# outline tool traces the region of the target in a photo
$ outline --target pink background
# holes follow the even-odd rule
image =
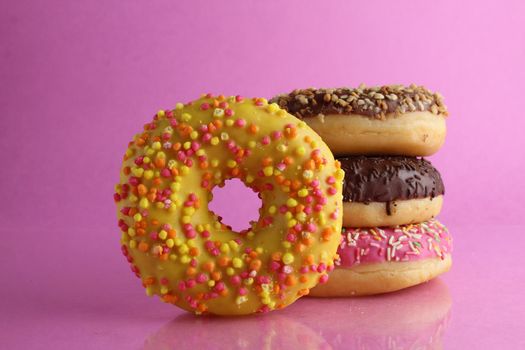
[[[525,3],[521,1],[247,1],[117,1],[14,1],[0,3],[0,132],[1,168],[0,241],[0,344],[8,344],[7,348],[139,348],[182,312],[146,297],[119,251],[119,239],[112,194],[127,141],[160,108],[173,107],[177,101],[189,101],[204,92],[269,97],[298,87],[420,83],[443,94],[450,111],[446,146],[431,160],[443,175],[447,190],[444,209],[440,217],[455,237],[455,267],[442,280],[448,285],[453,303],[449,325],[442,338],[445,348],[484,347],[516,348],[525,346],[521,331],[525,320],[523,250],[525,239],[520,226],[524,211],[525,117],[522,92],[525,81]],[[282,316],[274,315],[245,325],[247,335],[262,324],[282,332],[279,316],[296,323],[304,306],[318,312],[334,312],[333,319],[343,324],[363,315],[340,307],[346,301],[300,301]],[[392,295],[347,302],[363,310],[376,304],[388,307]],[[182,324],[186,333],[201,332],[202,320],[186,319]],[[328,333],[330,323],[298,326],[312,331],[315,336]],[[432,292],[431,285],[420,287],[420,294]],[[323,346],[340,347],[326,338]],[[243,211],[232,222],[244,222]]]

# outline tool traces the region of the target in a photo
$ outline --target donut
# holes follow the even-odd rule
[[[310,296],[328,297],[339,296],[355,296],[377,294],[395,291],[422,283],[432,279],[450,269],[452,262],[451,258],[452,240],[447,228],[436,220],[430,220],[421,224],[400,226],[393,228],[343,228],[342,239],[338,252],[339,258],[335,263],[336,267],[331,274],[328,283],[318,286],[311,290]]]
[[[441,212],[444,192],[444,186],[440,174],[429,161],[421,158],[398,156],[351,156],[338,159],[345,174],[343,185],[343,226],[348,227],[360,227],[393,226],[424,222],[435,217]]]
[[[120,179],[114,195],[121,234],[121,248],[133,271],[141,280],[147,295],[159,295],[161,300],[197,314],[239,315],[281,309],[309,292],[310,288],[328,279],[328,274],[333,268],[341,233],[342,183],[344,173],[328,148],[317,134],[303,122],[262,98],[225,97],[208,94],[193,102],[185,104],[178,103],[174,110],[161,110],[130,143],[123,159]],[[236,177],[258,194],[262,202],[259,219],[242,232],[235,232],[208,209],[213,189]]]
[[[270,100],[290,113],[305,121],[318,133],[336,155],[391,155],[428,156],[437,152],[444,142],[446,134],[445,116],[449,115],[440,93],[433,93],[421,86],[411,85],[407,87],[399,85],[389,85],[391,86],[323,89],[297,89],[288,94],[279,95]]]

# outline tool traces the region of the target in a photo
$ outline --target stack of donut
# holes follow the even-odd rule
[[[342,237],[334,270],[327,283],[319,285],[311,291],[310,296],[351,296],[375,294],[395,291],[427,281],[449,270],[451,263],[451,237],[445,227],[434,218],[440,213],[443,200],[444,188],[440,173],[423,157],[432,155],[440,149],[445,140],[447,111],[440,95],[420,86],[393,86],[326,89],[313,89],[295,90],[288,94],[276,96],[271,100],[291,114],[303,120],[322,137],[340,162],[345,174],[343,182],[343,222]]]

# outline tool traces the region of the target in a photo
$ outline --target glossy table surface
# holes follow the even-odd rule
[[[104,348],[121,349],[291,349],[295,348],[330,349],[463,349],[469,347],[480,349],[524,349],[523,326],[525,319],[525,303],[523,297],[525,278],[521,245],[508,244],[521,235],[520,228],[511,226],[477,227],[454,227],[455,251],[460,251],[450,272],[432,282],[403,291],[386,295],[349,299],[327,299],[303,298],[284,310],[262,315],[237,318],[197,317],[145,296],[139,283],[128,270],[116,247],[89,245],[77,250],[69,248],[75,245],[75,235],[71,235],[71,242],[62,242],[66,248],[62,256],[53,257],[38,255],[39,241],[22,252],[14,246],[2,246],[0,261],[2,268],[0,327],[0,343],[7,349],[46,349],[53,348],[100,349]],[[60,233],[49,231],[39,234],[21,231],[17,235],[32,235],[43,242]],[[107,257],[107,269],[103,270],[91,260],[97,255]],[[507,239],[491,239],[504,233]],[[89,236],[89,231],[78,231],[79,235]],[[1,236],[10,235],[15,233],[3,231]]]

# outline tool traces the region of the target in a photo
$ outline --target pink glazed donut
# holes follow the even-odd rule
[[[418,224],[397,226],[393,228],[343,228],[341,243],[338,250],[339,259],[335,261],[336,268],[330,275],[330,279],[326,284],[320,285],[311,290],[310,295],[320,297],[353,296],[377,294],[395,291],[428,281],[450,269],[451,265],[452,238],[445,226],[434,219]]]

